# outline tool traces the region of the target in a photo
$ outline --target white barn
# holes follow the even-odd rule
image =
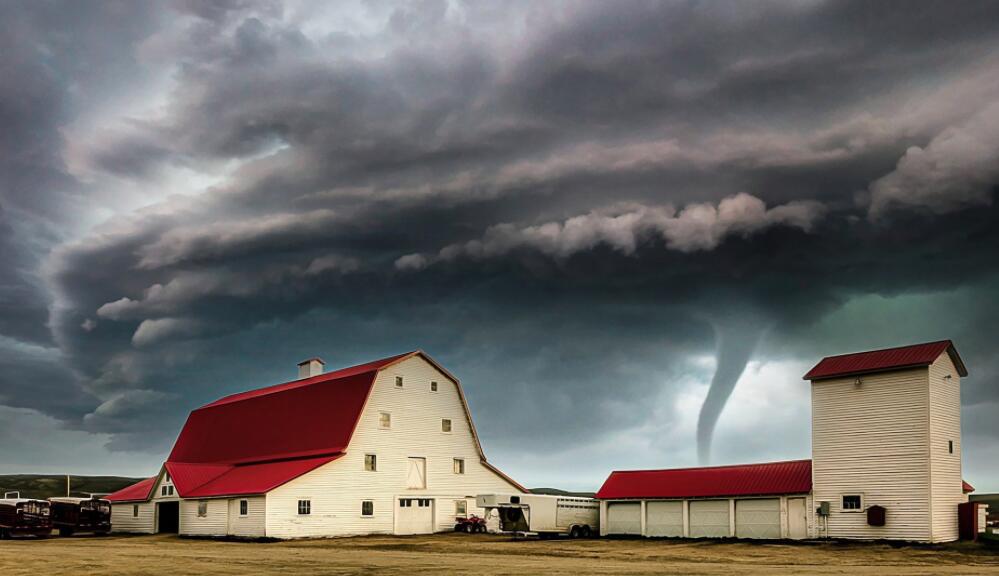
[[[524,488],[490,464],[485,458],[459,381],[422,351],[417,351],[324,374],[320,359],[300,363],[300,379],[280,385],[228,396],[192,412],[160,474],[110,495],[113,531],[142,533],[175,532],[186,535],[292,538],[380,534],[411,534],[450,530],[458,516],[484,512],[475,508],[475,495],[488,492],[527,492]]]
[[[968,372],[950,340],[825,358],[803,377],[812,383],[812,460],[701,468],[613,472],[600,490],[602,534],[689,537],[810,538],[817,537],[945,542],[958,539],[958,506],[972,489],[961,477],[960,381]]]

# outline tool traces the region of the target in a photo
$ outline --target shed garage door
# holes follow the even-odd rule
[[[683,537],[683,501],[651,501],[646,503],[646,535],[652,537]]]
[[[740,538],[778,539],[781,535],[780,518],[780,499],[750,499],[736,501],[736,535]]]
[[[691,501],[689,505],[690,537],[730,537],[729,500],[704,500],[702,501]]]
[[[620,502],[618,503],[609,503],[607,510],[607,534],[630,534],[641,535],[641,507],[640,503],[634,502]]]
[[[428,534],[434,532],[434,525],[433,500],[428,498],[401,498],[396,500],[396,528],[395,533],[400,535],[415,534]]]

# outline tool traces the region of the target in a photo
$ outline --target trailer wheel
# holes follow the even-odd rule
[[[588,525],[584,525],[581,529],[581,537],[584,538],[590,538],[591,536],[591,529]]]
[[[572,526],[569,535],[571,539],[576,539],[580,538],[581,534],[581,531],[579,526]]]
[[[59,533],[59,535],[63,537],[67,537],[72,536],[74,532],[72,528],[64,527],[62,527],[58,529]]]
[[[9,535],[7,529],[1,528],[0,529],[0,540],[4,540],[9,538]]]

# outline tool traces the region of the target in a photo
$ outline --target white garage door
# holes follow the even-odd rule
[[[396,525],[395,533],[400,535],[415,534],[426,534],[433,533],[434,523],[433,500],[428,498],[399,498],[396,502],[396,509],[395,513]]]
[[[609,503],[607,511],[607,534],[630,534],[641,535],[641,507],[640,503],[634,502],[629,502],[625,503],[620,502],[616,503]]]
[[[780,526],[780,499],[750,499],[736,501],[736,536],[742,538],[780,539],[781,535]]]
[[[690,537],[730,537],[729,508],[729,500],[696,500],[689,503],[689,511]]]
[[[683,537],[683,522],[682,501],[651,501],[646,503],[646,535],[652,537]]]

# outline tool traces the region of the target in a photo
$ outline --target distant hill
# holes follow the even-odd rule
[[[587,497],[591,498],[595,496],[595,492],[574,492],[553,488],[532,488],[528,489],[534,494],[547,495],[570,496],[581,497]]]
[[[66,495],[66,475],[0,475],[0,498],[6,492],[19,491],[22,497],[43,499],[51,497]],[[111,493],[141,480],[141,478],[134,478],[114,476],[70,476],[71,495],[84,497],[92,493]]]

